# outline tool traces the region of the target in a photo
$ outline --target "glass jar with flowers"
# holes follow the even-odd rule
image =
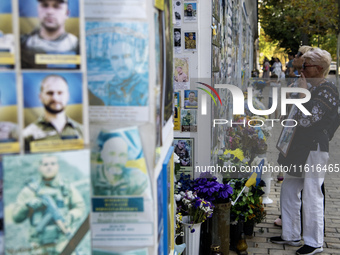
[[[200,178],[195,179],[193,183],[193,188],[197,193],[201,197],[208,201],[212,202],[214,206],[214,213],[207,227],[208,231],[207,232],[211,233],[211,237],[207,235],[205,239],[209,240],[211,243],[202,244],[202,247],[208,248],[212,244],[216,244],[220,245],[221,251],[226,254],[228,254],[229,248],[230,225],[229,223],[231,202],[230,204],[231,195],[233,194],[233,190],[228,183],[223,181],[219,182],[216,177],[209,173],[201,174]],[[204,252],[208,253],[208,250],[204,251]]]
[[[203,199],[197,196],[196,192],[189,190],[186,191],[180,191],[180,193],[175,195],[177,206],[177,212],[183,214],[182,221],[183,228],[184,232],[184,241],[186,244],[185,255],[199,255],[200,236],[201,228],[201,224],[213,215],[213,210],[214,206],[210,202]]]

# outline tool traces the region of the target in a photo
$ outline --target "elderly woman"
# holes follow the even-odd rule
[[[339,96],[336,86],[331,82],[324,78],[324,74],[328,72],[331,61],[331,55],[326,51],[316,48],[303,54],[304,63],[299,86],[306,89],[310,83],[311,99],[303,105],[312,115],[305,115],[296,108],[294,118],[298,124],[290,148],[285,158],[281,153],[278,160],[279,164],[286,166],[296,166],[296,171],[288,173],[282,185],[281,192],[282,235],[278,237],[272,237],[270,242],[281,244],[286,244],[294,246],[301,246],[301,224],[300,209],[301,205],[300,194],[302,190],[303,216],[303,232],[304,246],[297,250],[296,254],[314,254],[322,252],[324,224],[323,215],[324,206],[323,201],[324,197],[321,188],[327,167],[329,155],[329,140],[332,136],[334,131],[334,123],[337,123],[338,114]],[[299,97],[303,98],[305,95],[300,92]]]

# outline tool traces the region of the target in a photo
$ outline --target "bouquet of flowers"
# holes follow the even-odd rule
[[[185,216],[189,216],[189,223],[193,225],[197,223],[201,223],[203,222],[208,218],[212,217],[213,211],[214,206],[208,201],[205,200],[197,196],[196,192],[190,191],[181,191],[180,193],[175,195],[175,197],[177,204],[177,211],[182,213],[184,217]],[[191,225],[191,232],[193,233],[195,230]]]
[[[262,189],[265,185],[264,181],[261,180],[259,184],[251,187],[248,193],[244,192],[238,200],[236,204],[231,208],[231,221],[235,223],[241,220],[245,222],[249,221],[253,221],[254,223],[258,223],[262,221],[266,215],[261,201],[261,197],[264,193]],[[234,201],[243,188],[248,178],[244,178],[242,179],[231,179],[230,184],[234,189],[235,192],[232,197]]]
[[[217,177],[213,176],[209,173],[205,173],[207,174],[201,174],[200,178],[195,179],[193,184],[193,188],[197,193],[199,196],[210,202],[215,203],[225,203],[229,202],[233,193],[233,190],[231,186],[227,183],[220,183],[217,181]]]

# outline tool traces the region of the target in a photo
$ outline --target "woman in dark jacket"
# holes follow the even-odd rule
[[[331,61],[331,55],[326,51],[317,48],[307,52],[303,55],[304,61],[299,87],[308,89],[307,82],[312,86],[309,90],[311,94],[311,99],[302,105],[312,114],[307,116],[296,108],[294,118],[297,122],[296,130],[290,147],[286,157],[280,153],[278,163],[284,166],[288,166],[292,171],[287,174],[282,185],[281,192],[282,235],[278,237],[272,237],[270,242],[281,244],[286,244],[294,246],[301,246],[301,223],[300,210],[301,204],[300,193],[302,190],[302,197],[303,207],[302,211],[303,217],[303,232],[304,246],[297,250],[297,254],[314,254],[322,252],[323,248],[324,224],[323,216],[324,206],[323,202],[324,198],[321,188],[326,171],[328,171],[329,145],[329,141],[332,125],[337,122],[338,115],[339,95],[336,86],[331,82],[324,78],[324,73],[328,72]],[[306,96],[300,92],[299,97],[302,98]]]

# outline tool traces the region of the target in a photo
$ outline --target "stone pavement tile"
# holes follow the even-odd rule
[[[295,255],[296,253],[295,251],[291,250],[283,250],[273,249],[269,249],[269,254],[274,255],[293,255],[293,254]]]
[[[267,242],[267,238],[263,237],[254,237],[250,239],[247,239],[247,244],[249,240],[249,242],[252,242],[257,243],[255,242],[259,243],[263,243]]]
[[[336,237],[340,239],[340,233],[328,233],[326,230],[326,233],[325,238],[330,237]]]
[[[272,224],[274,223],[268,223],[262,222],[258,224],[257,223],[256,227],[261,228],[262,227],[263,228],[276,227]]]
[[[338,249],[329,248],[325,248],[324,247],[323,252],[322,254],[326,253],[331,254],[340,254],[340,250]]]
[[[262,248],[248,248],[247,251],[251,253],[257,253],[264,254],[268,254],[268,249]]]
[[[331,227],[327,227],[326,225],[326,233],[339,233],[336,228]]]
[[[335,237],[324,237],[324,242],[329,243],[327,242],[332,243],[339,243],[340,241],[340,239]]]
[[[339,252],[340,250],[340,244],[338,239],[337,243],[333,242],[327,242],[327,247],[333,249],[338,249]]]
[[[282,245],[275,244],[270,242],[266,243],[254,243],[254,244],[255,249],[256,247],[269,249],[269,248],[273,249],[282,248]]]
[[[283,230],[279,229],[270,228],[269,230],[268,228],[268,233],[271,233],[271,236],[277,236],[281,235],[282,231]]]
[[[278,234],[274,235],[276,234],[269,232],[264,231],[266,232],[260,233],[261,232],[256,232],[255,235],[257,237],[266,237],[267,238],[272,237],[277,235]]]

